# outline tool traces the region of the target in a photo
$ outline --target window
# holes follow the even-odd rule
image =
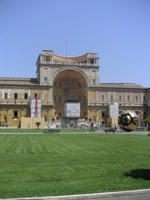
[[[78,98],[79,102],[81,100],[81,96],[79,96]]]
[[[47,84],[47,77],[44,77],[44,84]]]
[[[78,82],[78,87],[81,88],[81,84],[82,83]]]
[[[5,92],[4,95],[4,99],[8,99],[8,93]]]
[[[113,101],[113,95],[110,95],[110,101]]]
[[[146,97],[144,95],[143,97],[143,101],[145,102],[146,101]]]
[[[57,115],[56,120],[59,121],[59,117]]]
[[[102,95],[102,100],[104,103],[104,95]]]
[[[127,96],[127,100],[129,103],[130,100],[130,96]]]
[[[137,103],[138,100],[138,96],[135,96],[135,100]]]
[[[4,116],[4,122],[7,123],[7,116]]]
[[[17,118],[18,116],[18,111],[14,111],[14,118]]]
[[[59,112],[59,117],[61,117],[61,112]]]
[[[46,56],[45,59],[46,57],[46,62],[50,62],[51,58],[50,56]]]
[[[63,86],[62,85],[60,81],[59,83],[59,87]]]
[[[45,116],[45,122],[47,122],[47,116]]]
[[[74,80],[72,80],[72,88],[74,88]]]
[[[122,101],[122,96],[119,96],[119,101]]]
[[[54,86],[55,84],[55,88],[57,86],[57,82],[55,82]]]
[[[106,112],[102,111],[102,117],[105,117],[105,113]]]
[[[91,58],[90,60],[90,64],[94,64],[95,62],[94,58]]]
[[[24,95],[24,99],[28,99],[28,94],[26,92]]]
[[[18,94],[16,93],[14,93],[14,99],[17,99],[18,98]]]
[[[54,96],[54,101],[56,101],[56,96]]]
[[[61,96],[59,96],[59,102],[61,102]]]
[[[93,86],[97,85],[96,84],[96,82],[94,78],[92,81]]]
[[[68,89],[68,86],[69,88],[67,81],[65,84],[65,88]]]

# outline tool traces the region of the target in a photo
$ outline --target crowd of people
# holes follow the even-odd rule
[[[73,128],[88,129],[93,129],[102,128],[106,128],[100,124],[94,123],[93,121],[91,122],[84,122],[76,123],[72,123],[68,124],[70,123],[65,123],[63,124],[60,122],[55,123],[50,125],[49,128]],[[118,133],[120,132],[120,128],[119,124],[116,124],[112,125],[112,130],[113,128],[114,132],[118,132]]]

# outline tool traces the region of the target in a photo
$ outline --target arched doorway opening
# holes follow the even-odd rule
[[[64,119],[66,118],[65,113],[65,103],[68,102],[76,102],[80,103],[80,114],[79,118],[82,119],[86,119],[87,117],[87,81],[83,75],[79,72],[75,70],[67,69],[58,73],[55,77],[53,81],[53,99],[55,108],[54,117],[57,120]]]

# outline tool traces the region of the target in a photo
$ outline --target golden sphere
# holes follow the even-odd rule
[[[138,118],[137,113],[136,115],[135,111],[129,110],[125,111],[122,111],[122,113],[120,115],[119,121],[120,127],[124,130],[128,132],[135,130],[137,126]]]

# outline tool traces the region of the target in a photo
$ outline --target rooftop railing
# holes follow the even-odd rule
[[[40,63],[44,64],[42,63],[47,64],[54,65],[52,64],[59,65],[72,65],[85,66],[100,66],[96,63],[91,64],[93,63],[84,63],[70,62],[66,60],[66,62],[61,62],[49,61],[51,62],[43,61]]]
[[[27,99],[4,99],[0,100],[0,105],[29,105],[30,107],[31,101],[30,99],[25,100]],[[52,105],[55,104],[51,101],[41,101],[41,104],[44,105]]]
[[[142,102],[138,101],[140,102],[133,101],[127,102],[129,101],[114,101],[116,100],[112,101],[90,101],[89,99],[88,104],[88,106],[107,106],[115,102],[117,102],[119,106],[141,106],[145,105],[145,102]]]

